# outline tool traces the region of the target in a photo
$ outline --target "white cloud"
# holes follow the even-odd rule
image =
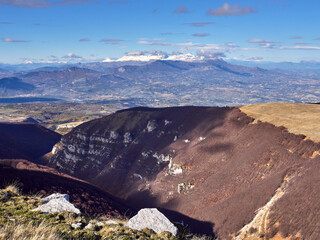
[[[275,42],[271,40],[262,39],[256,38],[258,39],[249,39],[248,42],[251,43],[264,43],[262,44],[269,43],[275,43]]]
[[[212,59],[223,58],[227,56],[222,52],[217,51],[210,49],[199,49],[199,51],[198,49],[196,53],[198,57],[199,56],[202,57],[205,59]]]
[[[219,8],[215,9],[211,9],[207,11],[207,15],[215,16],[219,16],[236,15],[243,15],[251,13],[254,13],[254,10],[250,7],[246,7],[244,8],[239,5],[241,4],[237,4],[231,5],[227,3],[225,3]]]
[[[88,38],[82,38],[78,40],[80,41],[78,42],[87,42],[91,40]]]
[[[180,5],[176,10],[175,8],[174,13],[179,14],[189,13],[189,11],[186,7],[185,5]]]
[[[30,42],[30,41],[23,40],[19,40],[10,38],[3,38],[2,41],[4,42],[17,43]]]
[[[320,50],[320,47],[314,46],[301,46],[298,45],[294,46],[279,46],[278,49],[291,50]]]
[[[192,35],[192,36],[199,37],[206,37],[211,35],[207,33],[195,33],[193,34]]]
[[[70,59],[82,59],[82,57],[73,53],[69,53],[64,56],[61,58]]]
[[[116,45],[125,40],[119,39],[103,39],[99,41],[101,42],[105,42],[103,43],[109,44]]]
[[[0,5],[4,5],[9,6],[27,8],[46,8],[54,6],[72,5],[79,4],[93,4],[98,3],[97,1],[89,0],[65,0],[54,2],[46,0],[0,0]]]
[[[215,24],[215,22],[194,22],[192,23],[184,23],[184,25],[190,25],[194,27],[201,27],[212,24]]]

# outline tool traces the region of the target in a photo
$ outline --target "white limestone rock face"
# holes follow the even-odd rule
[[[40,211],[46,213],[52,213],[65,211],[69,212],[73,212],[77,214],[81,214],[80,210],[74,207],[74,205],[69,202],[69,195],[67,194],[54,194],[42,199],[43,205],[41,205],[32,211]]]
[[[154,231],[159,234],[162,232],[168,231],[168,232],[172,233],[172,235],[176,236],[178,230],[176,226],[169,221],[162,213],[155,208],[144,208],[139,211],[138,214],[131,218],[125,225],[127,227],[136,230],[141,230],[145,228],[151,229]]]

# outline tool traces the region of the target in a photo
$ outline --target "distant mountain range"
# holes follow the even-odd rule
[[[99,102],[118,101],[134,106],[140,105],[149,106],[198,105],[212,106],[239,105],[266,102],[320,102],[320,84],[318,72],[311,74],[298,74],[294,72],[275,70],[268,70],[258,67],[249,67],[231,64],[220,59],[204,61],[177,61],[161,60],[145,62],[136,62],[132,61],[92,63],[78,64],[71,66],[64,65],[60,66],[43,67],[28,71],[11,73],[0,79],[0,87],[1,97],[7,98],[30,97],[57,99],[64,101],[91,102]]]
[[[316,71],[320,69],[320,62],[309,61],[293,62],[277,62],[257,61],[254,62],[248,61],[232,60],[228,61],[233,64],[237,64],[252,67],[259,67],[267,69],[289,70],[294,70],[294,71],[298,70],[301,71],[310,70],[314,70]]]

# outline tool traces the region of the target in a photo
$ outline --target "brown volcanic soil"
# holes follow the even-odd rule
[[[131,210],[123,204],[120,200],[93,186],[83,181],[59,172],[57,170],[47,167],[32,163],[26,160],[16,159],[2,159],[0,162],[0,187],[4,186],[13,182],[17,181],[21,187],[24,193],[29,194],[40,193],[46,196],[55,193],[62,193],[70,195],[70,202],[80,209],[82,213],[93,215],[109,215],[118,218],[122,218],[126,215],[130,215]]]
[[[315,193],[320,192],[319,177],[320,165],[315,163],[320,161],[319,153],[320,145],[309,140],[305,140],[305,136],[291,134],[283,127],[277,127],[268,123],[256,122],[236,108],[183,107],[158,109],[138,108],[118,112],[109,116],[80,125],[64,137],[57,146],[59,150],[49,163],[53,166],[57,166],[66,172],[95,184],[130,203],[141,207],[152,206],[159,207],[177,212],[200,221],[210,222],[214,232],[222,239],[231,239],[239,230],[253,219],[257,210],[266,205],[284,181],[290,180],[283,196],[274,205],[269,216],[270,232],[263,233],[267,237],[278,234],[295,236],[298,231],[303,237],[311,236],[315,239],[320,239],[320,232],[315,231],[320,221],[319,201]],[[207,231],[207,228],[202,229],[198,222],[193,222],[194,230]],[[287,227],[292,221],[295,227]],[[312,212],[311,218],[305,216]],[[163,154],[162,161],[159,154]],[[167,161],[172,157],[172,162]],[[295,210],[296,205],[299,209]]]
[[[35,161],[42,156],[51,151],[52,147],[61,139],[61,135],[43,127],[37,124],[31,123],[0,123],[0,159],[12,159],[21,158],[30,160]]]

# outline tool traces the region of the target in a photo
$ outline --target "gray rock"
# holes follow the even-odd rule
[[[67,194],[53,193],[55,194],[52,194],[49,196],[41,199],[42,202],[45,203],[46,203],[53,199],[64,199],[69,202],[69,195]]]
[[[74,229],[77,229],[82,227],[82,223],[80,222],[76,223],[75,223],[71,225]]]
[[[74,207],[74,205],[69,202],[69,195],[65,194],[54,194],[42,199],[43,205],[41,205],[32,211],[40,211],[46,213],[52,213],[65,211],[69,212],[73,212],[77,214],[81,214],[80,210]]]
[[[175,226],[160,212],[155,208],[144,208],[146,209],[141,209],[138,213],[138,214],[131,218],[125,225],[126,227],[137,230],[141,230],[145,228],[151,229],[157,233],[159,234],[159,233],[167,231],[171,233],[172,233],[172,235],[176,236],[178,230],[176,226]]]
[[[109,220],[104,222],[106,223],[104,224],[108,225],[112,224],[117,225],[119,225],[119,223],[113,220]]]
[[[92,223],[90,221],[89,224],[85,226],[85,229],[92,229],[96,226]]]

